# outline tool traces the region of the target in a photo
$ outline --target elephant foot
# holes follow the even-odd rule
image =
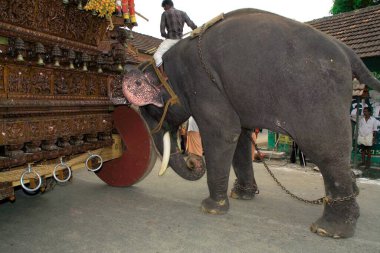
[[[228,198],[222,200],[216,201],[212,199],[210,197],[203,200],[201,206],[203,212],[211,214],[218,214],[218,215],[227,213],[227,212],[229,209],[229,202]]]
[[[353,201],[347,201],[352,203],[348,203],[344,202],[340,203],[336,203],[332,205],[326,205],[324,213],[322,217],[320,218],[310,226],[310,230],[315,233],[321,236],[326,237],[331,237],[335,239],[352,237],[354,235],[356,226],[357,220],[359,216],[359,208],[355,200]]]
[[[253,199],[255,195],[259,193],[259,192],[258,188],[256,184],[252,184],[250,185],[244,186],[238,183],[238,180],[236,179],[233,187],[230,194],[230,197],[234,199],[249,200]]]

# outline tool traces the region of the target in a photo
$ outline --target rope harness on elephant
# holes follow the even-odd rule
[[[330,205],[330,206],[336,204],[334,203],[339,203],[351,200],[355,198],[359,195],[359,191],[354,190],[354,191],[351,195],[339,198],[333,198],[326,196],[320,198],[315,200],[308,200],[298,196],[291,192],[284,186],[283,186],[275,176],[266,163],[262,158],[263,157],[261,152],[256,143],[250,134],[249,133],[249,137],[252,143],[255,147],[259,155],[259,159],[263,162],[264,166],[270,175],[274,180],[280,188],[293,198],[294,198],[305,203],[319,205],[325,204]]]
[[[170,106],[181,103],[180,102],[178,97],[175,93],[169,84],[163,76],[157,67],[154,61],[155,60],[151,60],[142,70],[143,72],[148,66],[152,65],[153,68],[160,82],[164,87],[170,95],[170,99],[167,100],[164,107],[164,111],[159,122],[155,128],[151,130],[151,133],[154,134],[160,131],[162,127],[165,118],[168,111],[169,106]]]

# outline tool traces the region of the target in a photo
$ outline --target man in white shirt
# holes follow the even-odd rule
[[[372,118],[370,110],[367,106],[363,111],[364,116],[359,120],[359,126],[358,145],[361,147],[362,151],[361,156],[362,154],[362,165],[365,165],[367,169],[370,167],[371,161],[371,150],[374,143],[377,130],[377,121],[373,116]],[[365,155],[367,155],[367,160],[365,160]]]

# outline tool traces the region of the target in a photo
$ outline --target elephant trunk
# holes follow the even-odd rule
[[[206,170],[204,165],[201,170],[199,170],[193,169],[188,167],[186,162],[185,161],[185,156],[179,153],[175,153],[171,155],[169,165],[170,163],[170,166],[178,175],[187,180],[194,181],[198,180],[204,175]]]
[[[187,165],[185,159],[186,157],[178,151],[177,145],[173,138],[170,138],[170,135],[175,135],[178,128],[173,126],[172,128],[171,134],[164,133],[162,129],[159,132],[152,135],[157,151],[162,155],[163,159],[163,163],[160,169],[160,173],[158,174],[163,174],[167,167],[166,163],[168,154],[170,154],[169,165],[179,176],[187,180],[195,181],[199,179],[203,176],[205,172],[205,168],[204,163],[201,169],[194,169]],[[154,128],[159,122],[150,115],[158,109],[153,106],[146,106],[140,108],[140,112],[150,128]],[[163,113],[157,113],[160,115]],[[164,139],[164,134],[166,136]]]
[[[166,161],[171,149],[175,152],[170,154],[169,165],[178,175],[187,180],[194,181],[200,179],[205,173],[205,165],[200,169],[194,169],[188,166],[185,160],[186,156],[178,152],[178,148],[174,148],[177,146],[175,141],[170,138],[169,132],[166,132],[163,139],[164,144],[163,147],[163,160],[160,171],[159,175],[161,175],[165,172],[167,165]]]

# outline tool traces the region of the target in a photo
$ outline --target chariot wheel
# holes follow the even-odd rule
[[[123,187],[130,186],[140,181],[151,172],[156,160],[156,154],[152,138],[150,136],[148,127],[138,112],[127,106],[118,106],[112,114],[114,125],[120,136],[123,147],[123,153],[121,157],[105,162],[100,170],[96,172],[97,176],[106,183],[111,186]]]

